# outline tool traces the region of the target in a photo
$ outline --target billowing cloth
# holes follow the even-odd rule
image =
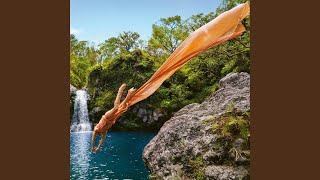
[[[128,107],[133,105],[136,103],[145,99],[151,95],[161,86],[163,82],[167,79],[185,64],[192,58],[208,49],[240,35],[245,31],[245,28],[241,22],[245,17],[249,15],[249,6],[248,2],[246,3],[240,4],[232,9],[221,14],[213,20],[198,29],[188,36],[180,45],[170,56],[164,63],[154,74],[150,79],[137,90],[131,98],[128,105],[120,104],[119,108],[115,115],[116,119],[122,114],[127,111]]]

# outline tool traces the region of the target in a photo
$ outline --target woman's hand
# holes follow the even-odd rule
[[[100,140],[99,144],[97,148],[96,147],[95,149],[93,144],[92,147],[91,151],[94,153],[98,152],[100,149],[100,148],[102,145],[105,139],[107,132],[103,132],[102,135],[101,139]],[[92,143],[94,144],[94,140]]]
[[[96,128],[95,128],[92,135],[92,140],[91,144],[92,146],[91,150],[94,154],[95,150],[95,146],[94,148],[95,140],[97,135]]]
[[[98,152],[100,148],[92,148],[91,152],[92,150],[92,153],[94,153]]]
[[[100,147],[97,147],[95,150],[95,152],[98,152],[100,149]]]
[[[126,84],[124,82],[119,89],[120,91],[124,91],[126,87]]]

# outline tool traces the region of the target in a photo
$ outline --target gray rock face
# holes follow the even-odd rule
[[[164,114],[162,112],[158,110],[154,110],[150,108],[148,108],[148,104],[141,103],[141,105],[138,105],[132,108],[132,112],[137,114],[138,117],[142,119],[143,123],[145,123],[151,125],[157,121],[158,121],[161,116],[162,118]]]
[[[77,90],[74,86],[70,84],[70,96],[74,96],[75,95]]]
[[[70,121],[71,123],[72,114],[73,116],[74,105],[74,101],[76,94],[77,88],[76,88],[72,85],[70,83]]]
[[[222,180],[239,179],[244,179],[248,174],[248,170],[246,169],[242,166],[237,167],[227,166],[216,166],[212,165],[214,166],[209,166],[205,168],[205,175],[207,178],[208,179],[217,179]]]
[[[219,81],[219,89],[211,95],[201,104],[194,103],[186,106],[175,113],[173,117],[164,124],[156,136],[148,143],[143,152],[143,160],[153,175],[160,179],[173,179],[178,177],[184,179],[195,179],[192,169],[197,163],[201,165],[205,160],[206,164],[199,172],[200,179],[236,179],[247,178],[249,174],[248,166],[237,165],[232,166],[216,163],[220,157],[227,153],[225,148],[214,149],[213,147],[219,138],[218,134],[213,133],[211,125],[206,124],[206,121],[224,114],[227,108],[232,104],[236,108],[242,112],[250,110],[250,76],[246,73],[231,73]],[[237,144],[241,144],[241,140],[238,140]]]

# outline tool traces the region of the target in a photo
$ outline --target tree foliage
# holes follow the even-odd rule
[[[183,25],[183,23],[180,16],[176,16],[165,18],[161,18],[158,24],[154,24],[152,27],[152,36],[149,41],[148,43],[148,47],[161,50],[164,53],[170,54],[174,52],[174,51],[180,44],[188,35],[187,31],[186,30]]]
[[[96,47],[85,41],[79,41],[71,34],[70,41],[70,74],[71,84],[76,87],[80,88],[88,84],[90,91],[93,95],[93,106],[100,106],[111,107],[118,88],[122,83],[126,83],[129,88],[133,86],[137,88],[147,81],[166,59],[181,43],[188,35],[200,27],[209,22],[221,13],[230,9],[240,3],[245,2],[242,0],[223,0],[221,5],[217,8],[216,12],[212,12],[207,14],[200,13],[194,15],[184,21],[179,15],[160,19],[157,23],[152,26],[152,35],[148,41],[144,41],[140,39],[140,35],[136,32],[125,32],[121,33],[116,37],[111,37]],[[194,58],[167,80],[163,84],[148,100],[153,106],[167,112],[169,115],[186,105],[195,102],[200,102],[217,89],[219,80],[228,73],[233,72],[250,72],[250,16],[243,21],[247,31],[240,36],[210,49]]]
[[[91,45],[86,41],[78,41],[74,35],[71,35],[70,38],[70,83],[79,89],[86,85],[90,71],[90,68],[95,64],[96,64],[99,58],[99,53],[97,49],[92,45]]]
[[[143,40],[139,39],[140,35],[136,32],[126,31],[122,33],[120,33],[118,37],[112,37],[108,39],[104,42],[99,45],[99,49],[103,57],[104,61],[109,59],[114,58],[121,54],[129,53],[136,49],[140,47],[143,47]]]

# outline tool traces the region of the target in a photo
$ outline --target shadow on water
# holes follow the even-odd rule
[[[144,165],[142,158],[142,152],[145,145],[157,134],[154,132],[109,132],[103,145],[98,153],[91,153],[91,142],[92,132],[78,132],[70,133],[70,179],[75,180],[111,179],[141,179],[148,179],[149,172]],[[101,137],[97,138],[96,146]]]

